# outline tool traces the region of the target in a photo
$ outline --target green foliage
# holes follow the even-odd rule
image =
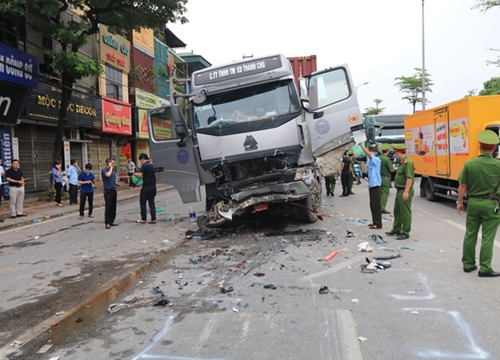
[[[468,90],[466,95],[464,97],[476,96],[477,90],[478,89],[471,89],[469,90]]]
[[[494,7],[499,6],[500,6],[500,0],[476,0],[476,4],[473,7],[473,9],[478,9],[483,12],[484,12]]]
[[[487,95],[496,95],[500,94],[500,77],[493,77],[489,80],[484,82],[483,84],[483,88],[479,93],[480,96]]]
[[[48,188],[48,189],[44,191],[39,199],[39,201],[46,202],[50,202],[55,201],[55,196],[56,192],[54,188]],[[64,200],[69,200],[69,193],[63,190],[62,189],[61,195],[61,199]]]
[[[422,70],[419,68],[413,68],[417,72],[412,76],[408,77],[402,76],[395,78],[396,81],[395,86],[399,87],[399,91],[406,95],[402,97],[403,100],[407,100],[413,107],[413,113],[415,113],[416,103],[422,103],[422,96],[419,97],[419,93],[421,95],[423,91],[422,80]],[[432,92],[431,86],[434,85],[430,79],[430,75],[425,71],[424,78],[425,92]],[[426,97],[425,101],[425,105],[430,101]]]
[[[377,115],[381,113],[386,109],[384,108],[379,108],[379,104],[380,104],[384,101],[380,99],[374,99],[373,101],[375,102],[376,106],[374,107],[366,108],[364,114],[363,112],[363,117],[369,115]]]

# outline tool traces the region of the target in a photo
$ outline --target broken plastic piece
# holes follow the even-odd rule
[[[346,229],[347,234],[346,237],[355,237],[355,235],[353,231],[349,230]]]
[[[21,341],[15,340],[14,342],[10,344],[10,346],[14,346],[17,347],[21,346],[23,343]]]
[[[419,313],[417,310],[413,310],[412,312],[411,310],[411,314],[416,315],[420,314]]]
[[[377,234],[373,234],[372,233],[371,238],[376,244],[380,244],[387,243],[383,238],[383,237]]]
[[[233,312],[239,312],[239,310],[235,307],[233,307]]]
[[[365,337],[359,336],[358,339],[359,341],[363,342],[367,340],[367,338]]]
[[[277,288],[275,285],[271,284],[268,284],[264,285],[265,290],[266,289],[269,289],[276,290]]]
[[[38,353],[42,354],[47,352],[53,345],[52,344],[49,344],[45,345],[41,348],[39,349],[37,353]]]
[[[166,293],[162,290],[158,288],[160,287],[156,286],[153,286],[152,290],[151,291],[154,295],[158,295],[158,294],[162,296],[166,295],[164,294]]]
[[[340,252],[337,251],[335,251],[330,254],[326,256],[325,256],[323,260],[325,261],[329,261],[330,260],[334,257]]]
[[[373,250],[373,246],[372,248],[368,242],[364,242],[359,244],[358,245],[358,251],[361,252],[372,252]]]
[[[80,323],[84,321],[84,319],[80,317],[76,320],[76,323]]]
[[[63,311],[59,312],[56,312],[55,315],[57,316],[64,315],[65,312]]]
[[[329,292],[329,290],[327,286],[322,286],[321,288],[320,286],[319,293],[320,294],[328,294]]]
[[[396,255],[379,256],[373,258],[373,259],[378,260],[388,260],[398,258],[402,256],[401,253],[399,253]]]
[[[359,303],[359,299],[351,299],[351,302],[354,303]]]

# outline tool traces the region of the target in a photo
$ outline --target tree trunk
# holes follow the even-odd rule
[[[68,106],[71,98],[74,81],[71,75],[67,72],[63,70],[62,77],[62,88],[60,104],[59,111],[59,116],[55,139],[53,146],[53,160],[56,161],[61,160],[61,153],[63,136],[68,123],[67,114],[68,110]]]

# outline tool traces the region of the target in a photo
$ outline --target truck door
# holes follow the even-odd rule
[[[434,134],[435,137],[434,142],[435,152],[434,159],[435,157],[436,175],[450,177],[450,160],[449,137],[450,136],[449,129],[449,113],[448,108],[444,108],[438,110],[434,112],[434,125],[435,129]]]
[[[301,99],[307,98],[308,102],[306,105],[306,119],[312,143],[312,149],[315,155],[320,155],[328,151],[351,143],[351,135],[350,128],[355,125],[363,123],[355,91],[347,65],[343,65],[338,67],[330,69],[307,76],[306,89],[301,86]]]
[[[194,153],[193,140],[185,120],[177,104],[153,109],[148,111],[148,118],[150,142],[151,155],[156,174],[156,178],[158,182],[173,185],[177,190],[183,202],[186,203],[201,201],[199,173],[198,175]]]

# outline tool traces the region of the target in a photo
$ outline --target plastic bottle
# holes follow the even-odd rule
[[[203,239],[203,237],[201,236],[194,236],[191,238],[195,241],[202,241]]]
[[[196,220],[196,214],[193,208],[191,207],[190,206],[189,212],[189,216],[190,222],[195,222]]]
[[[36,219],[32,220],[33,223],[37,223],[41,221],[40,219]]]

